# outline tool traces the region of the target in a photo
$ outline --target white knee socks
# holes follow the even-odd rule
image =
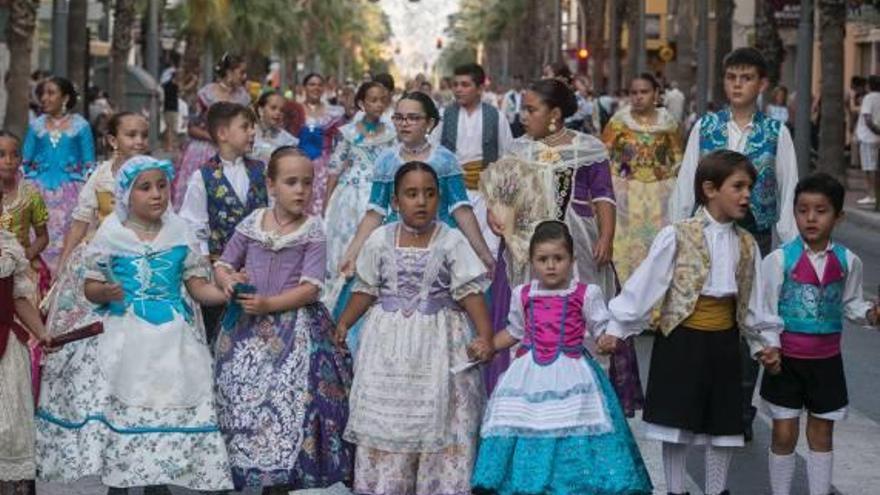
[[[705,469],[706,487],[705,491],[706,495],[718,495],[726,489],[728,472],[733,453],[733,448],[729,447],[716,447],[711,445],[707,445],[705,455]]]
[[[685,467],[686,461],[687,445],[666,442],[662,442],[662,456],[667,487],[667,491],[671,493],[683,494],[686,490],[685,485]]]
[[[807,456],[807,470],[810,495],[828,495],[831,491],[831,485],[833,462],[833,451],[825,452],[817,452],[810,450]]]
[[[768,458],[771,490],[773,495],[790,495],[792,482],[796,463],[796,455],[793,453],[786,455],[778,455],[770,451]]]

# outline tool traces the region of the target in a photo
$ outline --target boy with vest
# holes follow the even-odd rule
[[[724,87],[729,106],[719,112],[705,114],[695,124],[690,134],[675,188],[670,198],[670,220],[675,221],[690,217],[694,210],[693,180],[699,158],[717,149],[729,149],[745,154],[756,168],[757,177],[752,189],[749,212],[738,224],[748,230],[755,238],[760,249],[760,257],[766,256],[772,250],[774,229],[778,242],[786,242],[797,235],[792,209],[794,189],[798,179],[796,156],[791,136],[786,126],[757,110],[757,99],[767,86],[767,61],[757,49],[747,47],[734,50],[723,59]],[[741,347],[743,366],[743,397],[742,412],[747,442],[752,438],[752,422],[757,411],[751,404],[758,375],[758,366],[749,356],[744,343]]]
[[[843,216],[844,186],[828,174],[818,173],[801,180],[795,189],[794,212],[800,236],[770,254],[762,263],[763,283],[772,309],[777,310],[784,323],[784,330],[781,336],[781,374],[763,376],[760,393],[774,423],[769,459],[770,478],[773,495],[789,495],[795,467],[795,449],[802,410],[808,410],[806,433],[808,442],[807,470],[810,495],[828,495],[831,491],[831,477],[833,460],[832,439],[834,422],[846,418],[848,400],[840,344],[844,318],[860,324],[867,322],[876,325],[880,314],[878,307],[864,300],[862,290],[862,263],[856,255],[831,239],[833,229]]]
[[[738,224],[749,212],[749,193],[757,174],[746,156],[728,149],[708,153],[700,160],[693,187],[699,208],[694,216],[664,228],[654,240],[648,256],[627,281],[620,294],[609,303],[611,318],[606,334],[599,339],[600,350],[614,352],[619,341],[648,328],[653,307],[661,299],[659,331],[653,346],[643,419],[648,437],[661,441],[667,489],[672,494],[684,494],[686,448],[691,444],[706,445],[706,495],[726,494],[727,473],[734,447],[744,446],[744,426],[741,420],[742,374],[739,347],[741,333],[749,344],[751,357],[760,360],[771,370],[778,366],[781,321],[767,305],[761,279],[760,252],[752,235]]]
[[[455,68],[453,82],[455,102],[444,110],[441,125],[437,126],[431,140],[439,143],[455,154],[462,168],[465,185],[483,235],[493,254],[497,253],[499,238],[492,233],[487,224],[487,206],[479,190],[480,173],[490,164],[506,154],[513,140],[509,123],[495,107],[482,101],[482,93],[486,78],[483,68],[476,64],[466,64]]]
[[[265,179],[265,164],[245,157],[253,148],[255,136],[255,116],[250,109],[239,104],[228,102],[218,102],[211,106],[207,114],[208,130],[219,152],[201,166],[190,178],[179,214],[189,225],[198,240],[201,254],[213,261],[219,257],[238,224],[253,211],[268,204],[268,195]],[[206,332],[212,337],[223,307],[204,310]]]

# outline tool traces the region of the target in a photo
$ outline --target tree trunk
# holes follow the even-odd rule
[[[202,56],[206,46],[205,39],[207,28],[205,21],[205,14],[198,15],[197,5],[203,3],[192,0],[190,4],[190,8],[194,13],[190,15],[185,35],[185,48],[182,59],[181,68],[183,72],[183,80],[188,81],[193,79],[197,80],[201,79],[202,71],[201,63],[202,61]],[[190,90],[181,96],[188,101],[192,101],[201,84],[191,85]],[[201,81],[205,83],[209,81]]]
[[[132,44],[132,31],[135,21],[135,0],[116,0],[112,38],[110,67],[109,88],[110,97],[117,110],[127,110],[127,103],[125,99],[125,87],[128,59]]]
[[[10,5],[10,12],[8,34],[8,41],[11,62],[7,82],[7,96],[9,104],[4,123],[4,127],[20,136],[24,135],[28,125],[28,106],[30,87],[31,57],[37,10],[39,6],[39,0],[13,0]]]
[[[580,0],[585,16],[588,20],[587,25],[586,39],[588,48],[592,62],[592,72],[590,75],[593,81],[594,87],[598,89],[606,87],[604,66],[606,53],[605,52],[604,41],[606,13],[606,0]]]
[[[88,56],[87,23],[88,0],[70,0],[67,29],[67,50],[68,76],[78,89],[81,95],[74,110],[81,113],[86,106],[85,100],[89,89],[85,87],[86,81],[86,57]]]
[[[716,34],[715,59],[713,65],[713,77],[712,100],[720,105],[726,102],[724,87],[723,59],[732,49],[732,43],[733,17],[736,6],[735,0],[717,0],[715,9],[716,29]]]
[[[756,6],[755,39],[755,47],[764,54],[768,64],[768,77],[770,89],[779,84],[781,77],[781,67],[785,57],[785,50],[775,20],[773,3],[769,0],[760,0]]]
[[[844,45],[846,14],[846,0],[819,0],[820,14],[821,91],[818,170],[826,172],[840,178],[844,178],[845,112],[841,111],[844,107],[844,78],[841,70],[844,60]]]
[[[675,40],[676,44],[676,50],[675,61],[672,65],[673,71],[673,80],[677,81],[681,90],[685,94],[687,102],[693,101],[695,96],[694,89],[696,85],[695,63],[696,59],[695,25],[696,13],[694,7],[694,0],[678,0],[677,5],[677,11],[673,13],[676,26]],[[686,105],[685,114],[689,113]]]
[[[628,87],[631,80],[637,75],[638,69],[638,51],[645,48],[637,46],[639,38],[637,32],[640,28],[638,20],[639,13],[638,2],[644,0],[629,0],[619,3],[623,10],[623,14],[618,17],[626,23],[628,32],[627,51],[627,56],[622,86],[624,88]]]

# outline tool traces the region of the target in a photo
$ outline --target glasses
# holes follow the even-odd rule
[[[417,123],[421,121],[426,119],[426,115],[422,114],[405,114],[394,113],[391,118],[394,123],[402,123],[406,124]]]

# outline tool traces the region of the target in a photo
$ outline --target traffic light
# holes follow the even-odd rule
[[[436,49],[441,50],[443,47],[443,39],[440,37],[438,37],[436,41]]]
[[[585,47],[581,47],[577,52],[577,57],[580,61],[584,61],[588,59],[590,54],[589,50]]]

